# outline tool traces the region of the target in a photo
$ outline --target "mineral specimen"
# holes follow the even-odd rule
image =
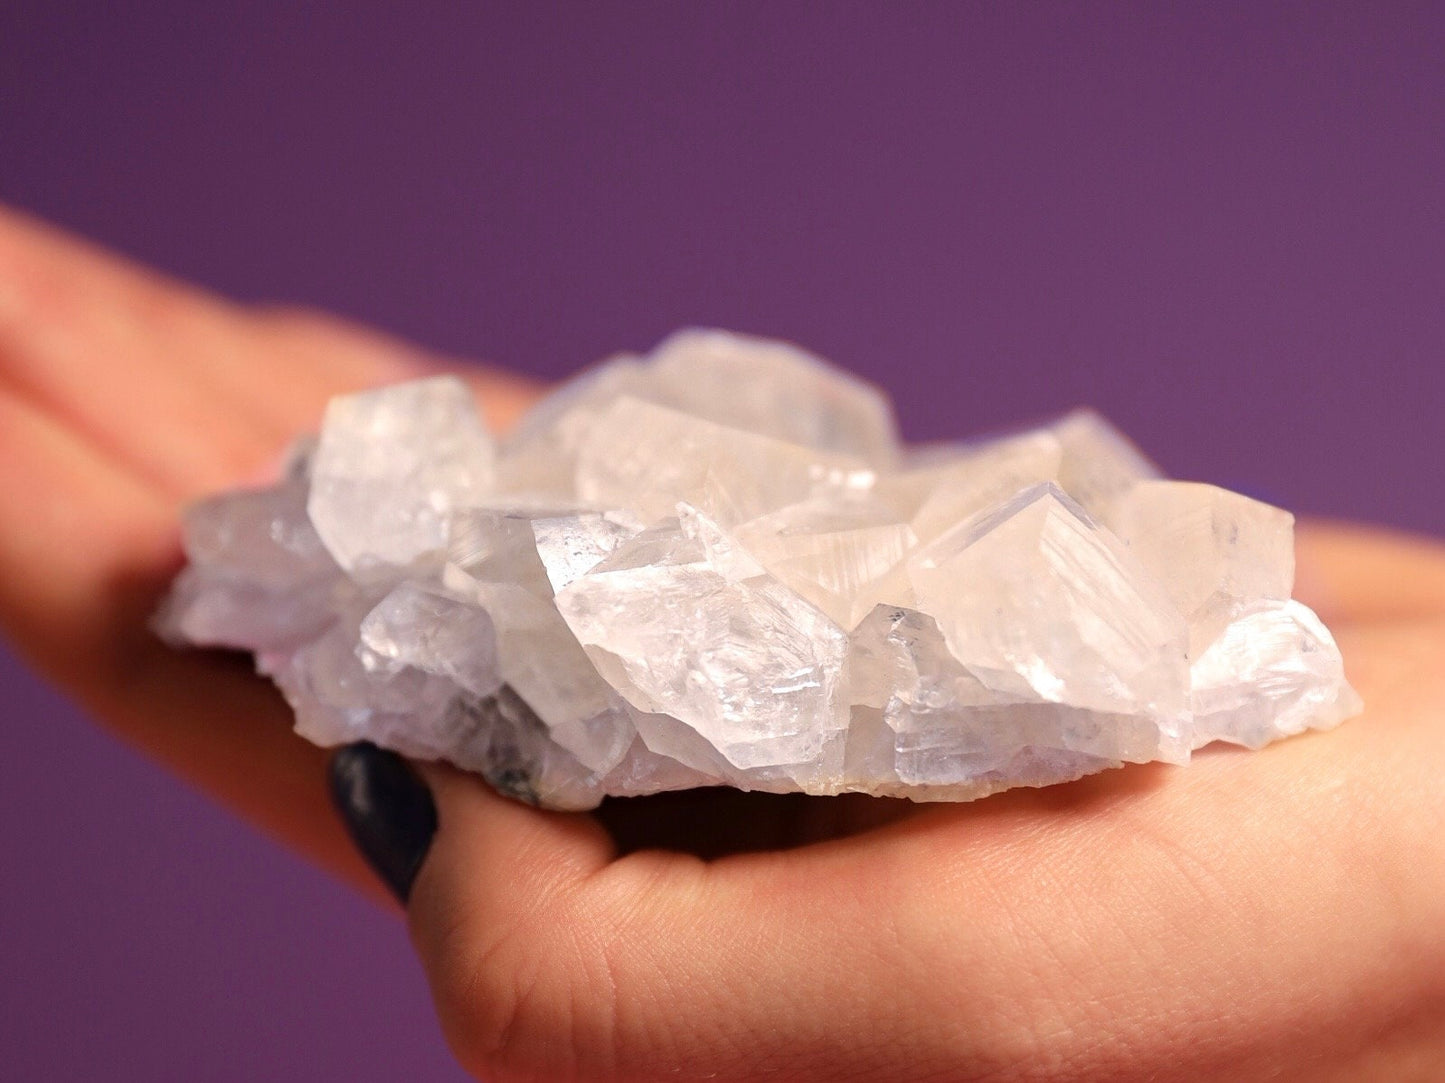
[[[293,704],[300,733],[324,746],[366,738],[412,756],[450,760],[520,798],[558,808],[592,808],[604,797],[719,784],[766,791],[865,792],[927,800],[968,800],[1013,786],[1044,786],[1128,762],[1185,763],[1193,750],[1217,739],[1256,748],[1283,736],[1336,724],[1359,708],[1328,630],[1293,599],[1292,516],[1212,485],[1170,481],[1102,419],[1084,410],[1023,434],[926,450],[900,447],[886,400],[873,388],[786,344],[709,331],[683,331],[645,358],[618,357],[556,391],[500,443],[484,430],[464,383],[445,376],[338,398],[275,487],[220,495],[187,511],[184,542],[190,558],[158,620],[174,642],[247,649]]]

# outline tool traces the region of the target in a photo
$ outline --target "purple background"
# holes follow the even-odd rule
[[[1109,414],[1175,473],[1244,487],[1299,509],[1445,532],[1439,426],[1445,403],[1445,9],[1424,5],[728,5],[428,5],[424,15],[378,5],[84,5],[10,1],[0,12],[0,196],[173,271],[242,297],[302,301],[340,310],[440,348],[556,377],[617,348],[643,348],[677,325],[699,322],[791,337],[887,385],[911,437],[943,437],[1088,402]],[[0,1075],[29,1080],[454,1079],[400,926],[117,746],[0,655],[6,750],[0,786]]]

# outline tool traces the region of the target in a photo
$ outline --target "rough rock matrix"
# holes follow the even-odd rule
[[[1009,787],[1055,784],[1127,762],[1185,763],[1193,750],[1218,739],[1251,747],[1341,721],[1360,708],[1330,634],[1311,611],[1293,599],[1293,519],[1287,512],[1210,485],[1170,481],[1100,417],[1085,410],[1017,435],[922,450],[900,447],[888,403],[877,390],[786,344],[709,331],[680,331],[645,358],[619,356],[562,387],[500,441],[484,429],[466,386],[446,376],[342,397],[328,406],[319,437],[296,448],[284,479],[269,489],[226,493],[191,507],[184,518],[188,562],[158,620],[173,642],[248,649],[293,705],[299,733],[324,746],[366,738],[414,757],[446,759],[527,800],[558,808],[592,808],[604,797],[719,784],[766,791],[865,792],[927,800],[970,800]]]

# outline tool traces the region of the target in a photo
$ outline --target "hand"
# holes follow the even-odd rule
[[[1445,1071],[1445,739],[1445,555],[1437,545],[1358,528],[1316,526],[1300,531],[1301,593],[1334,627],[1367,713],[1331,733],[1290,740],[1257,754],[1208,750],[1187,768],[1134,767],[1044,791],[1017,791],[960,807],[699,792],[615,804],[594,817],[539,813],[498,798],[473,778],[423,766],[441,823],[410,896],[409,919],[451,1041],[466,1065],[489,1078],[1175,1078],[1439,1078]],[[187,499],[263,475],[292,434],[314,427],[331,393],[414,374],[434,362],[394,342],[317,316],[241,309],[137,270],[17,216],[0,214],[0,624],[22,652],[117,731],[315,858],[377,891],[325,804],[323,754],[291,734],[285,704],[241,659],[171,652],[144,625],[178,562],[177,513]],[[494,373],[477,377],[483,403],[501,425],[531,396],[528,385]]]
[[[439,362],[399,343],[316,314],[242,308],[143,270],[0,207],[0,628],[24,657],[119,733],[266,829],[372,891],[377,881],[356,856],[326,800],[325,753],[291,733],[291,713],[275,689],[254,676],[245,658],[169,650],[146,626],[168,581],[180,566],[179,511],[191,499],[242,483],[265,480],[292,438],[317,427],[326,400],[338,392],[415,375]],[[508,423],[536,393],[524,380],[475,370],[474,383],[492,423]]]
[[[484,1079],[1181,1079],[1445,1079],[1445,550],[1361,529],[1312,527],[1301,534],[1302,580],[1333,624],[1367,712],[1332,732],[1288,740],[1258,753],[1209,748],[1185,769],[1138,765],[1043,791],[1017,790],[970,805],[915,807],[881,827],[862,823],[890,804],[704,792],[632,802],[622,831],[601,818],[538,813],[497,797],[471,776],[424,766],[441,824],[411,892],[410,923],[451,1042],[464,1063]],[[704,862],[688,850],[749,850]],[[718,837],[729,823],[753,829]]]

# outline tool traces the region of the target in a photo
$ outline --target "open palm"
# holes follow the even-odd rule
[[[1042,791],[1015,791],[962,807],[707,792],[609,804],[598,816],[542,814],[498,798],[472,777],[426,767],[442,825],[412,892],[409,919],[451,1041],[468,1067],[507,1078],[1115,1078],[1439,1078],[1445,1071],[1445,605],[1445,552],[1436,544],[1359,528],[1314,525],[1300,531],[1301,594],[1332,624],[1367,712],[1334,732],[1286,741],[1255,755],[1207,749],[1189,768],[1133,767]],[[334,393],[414,374],[436,362],[395,342],[315,315],[243,309],[139,270],[17,215],[0,213],[0,625],[22,653],[105,722],[259,824],[362,885],[376,887],[325,803],[323,753],[292,735],[286,705],[240,658],[167,650],[146,629],[158,596],[179,564],[178,509],[196,496],[265,476],[292,435],[313,428]],[[504,425],[534,394],[525,382],[489,372],[474,376],[491,420]]]

